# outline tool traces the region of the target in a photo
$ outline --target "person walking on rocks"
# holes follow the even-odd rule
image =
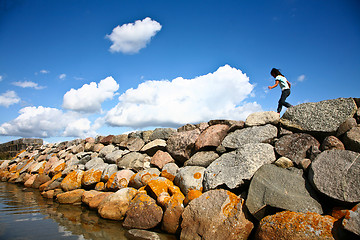
[[[276,87],[280,84],[280,85],[282,92],[281,96],[279,100],[278,105],[277,111],[280,115],[281,109],[282,111],[282,106],[284,106],[288,108],[292,106],[292,105],[287,102],[286,103],[286,98],[290,95],[290,91],[291,85],[284,76],[279,70],[280,69],[273,68],[270,73],[275,79],[275,84],[272,86],[268,86],[269,89],[272,89]]]

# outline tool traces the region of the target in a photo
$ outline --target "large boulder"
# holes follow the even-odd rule
[[[246,118],[245,125],[248,127],[255,126],[259,126],[268,124],[272,124],[276,125],[279,123],[280,119],[280,118],[279,114],[273,111],[269,111],[265,112],[256,112],[251,114]]]
[[[253,227],[253,223],[246,219],[243,210],[243,199],[228,191],[221,189],[206,192],[198,198],[194,199],[185,209],[182,215],[183,219],[181,226],[182,229],[180,239],[247,239]]]
[[[80,204],[81,202],[82,196],[85,191],[84,189],[78,189],[74,190],[63,193],[58,194],[56,197],[59,203],[66,204]]]
[[[131,201],[136,194],[138,190],[131,188],[123,188],[114,193],[107,196],[102,200],[98,207],[98,212],[100,216],[106,219],[117,220],[123,220],[125,216],[126,211],[127,211]]]
[[[245,144],[252,143],[259,143],[268,142],[275,138],[276,137],[278,132],[277,127],[274,126],[270,124],[266,124],[268,125],[250,127],[238,130],[235,131],[230,133],[226,136],[222,142],[222,146],[229,149],[236,149],[240,147]]]
[[[195,129],[195,130],[173,133],[169,138],[167,141],[167,147],[166,145],[167,150],[172,156],[174,159],[182,163],[183,163],[190,158],[193,153],[194,149],[195,143],[200,134],[200,130],[199,129]]]
[[[232,189],[239,187],[245,183],[245,181],[250,180],[253,175],[262,165],[274,162],[276,159],[274,148],[270,144],[264,143],[254,143],[243,145],[235,151],[224,154],[217,159],[208,166],[204,174],[204,187],[206,191],[212,189],[214,189],[224,184],[229,188]]]
[[[154,165],[160,169],[161,169],[168,163],[174,163],[175,161],[171,156],[170,154],[161,150],[159,150],[152,156],[150,164]]]
[[[295,212],[285,211],[268,216],[262,219],[256,233],[255,239],[260,240],[271,240],[275,239],[290,240],[307,240],[311,239],[324,240],[339,239],[338,234],[339,231],[334,224],[337,219],[330,216],[323,216],[319,214],[315,213],[303,213]]]
[[[312,136],[308,134],[302,133],[295,133],[297,134],[292,134],[286,135],[280,138],[275,144],[275,149],[278,154],[282,156],[286,157],[290,159],[297,164],[306,157],[308,149],[314,146],[314,147],[320,148],[320,143]]]
[[[66,176],[61,183],[61,188],[65,191],[69,191],[73,190],[78,189],[81,187],[81,182],[82,178],[84,175],[84,171],[78,170],[74,171],[73,171]]]
[[[345,203],[349,203],[360,202],[360,155],[359,153],[346,150],[333,150],[325,151],[318,155],[316,159],[311,164],[309,172],[309,178],[314,187],[319,191],[329,197]]]
[[[337,98],[339,99],[327,100],[315,103],[305,103],[291,107],[284,113],[280,121],[283,126],[287,128],[302,132],[323,135],[321,136],[335,135],[337,130],[342,123],[349,118],[353,117],[357,110],[356,102],[351,98]]]
[[[170,136],[174,133],[176,133],[176,130],[172,128],[156,128],[152,133],[149,138],[150,142],[151,141],[158,139],[168,140]]]
[[[155,200],[146,194],[142,193],[138,193],[132,200],[126,213],[126,216],[122,225],[127,228],[150,229],[155,227],[162,221],[163,211],[160,206],[157,205]]]
[[[323,213],[322,207],[318,201],[312,196],[315,196],[315,191],[311,189],[310,185],[303,176],[301,169],[299,173],[281,168],[271,164],[268,164],[261,167],[255,174],[250,184],[246,205],[251,213],[259,220],[265,216],[266,206],[287,210],[299,212],[315,212],[321,214]]]
[[[220,145],[222,141],[226,135],[229,129],[229,126],[224,124],[216,124],[218,125],[213,125],[209,127],[202,132],[198,138],[195,143],[195,150],[197,151],[203,148],[207,148],[211,147],[215,148]]]
[[[143,145],[142,149],[139,151],[144,152],[149,155],[152,156],[158,151],[161,150],[161,151],[165,151],[166,147],[166,141],[162,139],[156,139],[148,143],[144,146]]]

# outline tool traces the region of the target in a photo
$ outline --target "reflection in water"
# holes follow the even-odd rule
[[[41,196],[38,190],[22,188],[22,186],[4,182],[0,182],[0,239],[22,240],[61,239],[73,240],[92,239],[126,239],[125,234],[126,230],[122,228],[121,222],[108,220],[100,218],[95,211],[89,210],[85,207],[81,205],[73,205],[59,204],[50,199],[44,198]],[[173,235],[160,235],[162,240],[176,239]]]

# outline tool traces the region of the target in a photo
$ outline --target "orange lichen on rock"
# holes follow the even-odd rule
[[[164,177],[170,180],[170,181],[174,181],[175,177],[175,176],[171,174],[166,170],[164,170],[162,171],[160,176],[163,177]]]
[[[173,186],[173,182],[172,182],[166,178],[160,177],[156,177],[158,178],[154,178],[149,181],[146,188],[149,192],[150,195],[154,195],[155,199],[157,199],[161,193],[166,192],[168,192],[169,187],[171,187]]]
[[[100,191],[101,191],[105,190],[105,183],[103,182],[98,182],[95,187],[95,190]]]
[[[196,172],[194,175],[195,180],[196,179],[200,179],[202,176],[203,175],[199,172]]]
[[[62,173],[60,172],[56,174],[52,177],[51,181],[52,180],[53,181],[61,177],[62,177]]]
[[[341,219],[345,217],[348,214],[349,210],[344,208],[338,207],[334,207],[336,208],[333,208],[331,212],[331,216],[337,219]]]
[[[106,189],[112,189],[112,187],[114,182],[115,176],[116,178],[116,173],[113,173],[109,178],[105,185],[106,187]]]
[[[319,214],[310,212],[306,213],[284,211],[273,215],[267,216],[260,221],[260,225],[258,230],[256,234],[256,239],[262,240],[279,239],[337,239],[332,235],[337,231],[333,227],[334,223],[337,219],[333,217],[329,216],[323,216]]]
[[[188,193],[184,201],[185,206],[186,205],[192,201],[193,200],[201,196],[202,194],[202,192],[198,190],[194,189],[191,189]]]
[[[13,164],[10,168],[9,170],[10,174],[11,172],[15,172],[17,167],[17,164]]]
[[[87,186],[95,185],[96,183],[100,182],[101,178],[102,172],[101,170],[89,169],[91,170],[86,171],[83,176],[81,181],[82,185]]]
[[[230,214],[234,214],[238,211],[237,206],[240,201],[242,201],[242,205],[241,206],[245,203],[244,202],[241,198],[237,196],[233,193],[229,191],[227,191],[228,197],[229,195],[228,201],[226,201],[226,204],[222,207],[222,211],[225,216],[229,216]]]
[[[77,189],[81,187],[82,178],[84,174],[84,172],[80,170],[75,170],[77,171],[73,171],[66,176],[61,183],[61,188],[65,191],[69,191]]]

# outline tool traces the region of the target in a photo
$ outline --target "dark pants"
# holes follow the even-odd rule
[[[288,108],[292,106],[292,105],[285,101],[286,99],[290,94],[290,89],[286,89],[282,91],[281,97],[278,103],[278,105],[277,112],[280,113],[282,109],[282,106],[284,106]]]

